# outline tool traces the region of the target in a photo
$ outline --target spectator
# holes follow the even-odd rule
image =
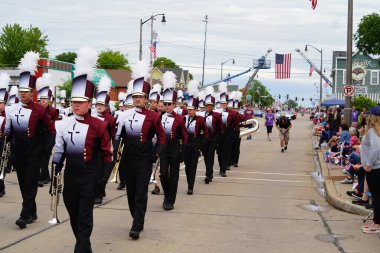
[[[244,111],[244,121],[251,119],[255,118],[254,117],[254,112],[251,105],[249,103],[246,107],[246,109]],[[247,128],[252,128],[253,126],[253,124],[248,124]],[[250,134],[247,138],[247,140],[251,140],[252,138],[252,137]]]
[[[362,227],[362,231],[365,233],[380,233],[380,167],[380,106],[375,106],[370,109],[370,115],[368,118],[366,129],[366,134],[362,140],[362,147],[361,151],[362,163],[366,172],[366,177],[368,186],[373,198],[374,204],[374,211],[373,222],[370,224]]]
[[[274,119],[275,117],[273,113],[272,114],[272,110],[273,109],[269,108],[268,107],[267,112],[265,116],[265,125],[267,129],[267,135],[268,141],[271,141],[270,135],[272,132],[273,127],[274,123]]]
[[[280,143],[281,148],[281,152],[284,152],[284,150],[287,150],[287,146],[290,138],[289,131],[292,126],[292,125],[289,119],[286,117],[284,112],[282,112],[280,113],[280,117],[276,122],[276,127],[279,131]]]
[[[352,122],[358,122],[359,117],[359,113],[356,109],[354,105],[352,108]]]
[[[328,114],[328,119],[327,123],[329,128],[329,138],[330,140],[332,136],[338,132],[340,124],[341,124],[340,108],[338,107],[339,108],[334,107],[330,112],[329,116]]]

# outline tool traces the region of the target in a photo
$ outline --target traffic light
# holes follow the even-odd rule
[[[289,99],[289,95],[287,94],[286,98]]]
[[[310,101],[312,101],[312,98],[310,98]]]
[[[281,99],[281,95],[279,95],[279,99]]]
[[[297,101],[297,97],[295,97],[295,101]]]
[[[304,101],[304,98],[302,98],[302,101]]]

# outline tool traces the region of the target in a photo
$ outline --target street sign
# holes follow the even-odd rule
[[[355,95],[366,95],[367,93],[367,87],[363,86],[355,86]]]
[[[345,85],[343,89],[343,92],[345,96],[352,97],[354,95],[355,91],[355,87],[351,85]]]

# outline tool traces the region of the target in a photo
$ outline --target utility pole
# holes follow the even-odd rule
[[[346,56],[347,54],[346,61],[346,85],[352,85],[352,44],[353,22],[353,0],[348,0],[348,13],[347,34],[347,49]],[[345,97],[344,119],[345,123],[347,123],[350,127],[352,120],[352,103],[350,95]]]
[[[143,22],[141,18],[140,21],[140,33],[139,48],[139,59],[141,62],[142,58],[142,28]]]
[[[152,14],[151,19],[151,34],[150,41],[150,45],[152,45],[153,41],[153,24],[154,18]],[[153,65],[152,56],[152,51],[150,50],[149,49],[150,53],[150,65],[151,69]]]
[[[202,77],[202,82],[201,84],[202,88],[204,84],[204,80],[205,64],[205,59],[206,47],[207,33],[208,17],[206,14],[205,18],[206,19],[202,21],[205,22],[205,31],[204,42],[203,59]]]

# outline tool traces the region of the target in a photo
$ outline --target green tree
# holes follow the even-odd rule
[[[290,99],[288,100],[284,103],[285,106],[286,104],[288,108],[291,109],[297,108],[299,107],[298,103],[293,100]]]
[[[77,57],[77,53],[73,52],[63,52],[65,53],[61,53],[54,58],[60,61],[71,63],[75,64],[75,60]]]
[[[364,108],[368,109],[376,105],[376,102],[375,102],[371,99],[364,96],[357,96],[359,97],[355,97],[352,101],[352,105],[359,111],[360,111]]]
[[[0,65],[5,66],[15,67],[18,65],[20,60],[26,52],[30,51],[34,51],[39,53],[41,57],[48,57],[48,52],[46,49],[48,39],[47,35],[44,35],[38,27],[33,27],[31,26],[25,29],[18,24],[14,24],[12,25],[8,24],[2,28],[0,36]]]
[[[109,49],[108,49],[104,51],[102,51],[99,55],[98,62],[98,68],[107,69],[124,69],[131,70],[128,60],[125,55],[118,51],[113,51]]]
[[[373,13],[363,17],[359,23],[357,31],[354,36],[355,43],[357,48],[361,51],[368,54],[373,54],[380,55],[380,15],[377,13]]]
[[[261,82],[257,80],[253,80],[253,85],[250,86],[246,92],[245,96],[249,95],[251,96],[254,103],[263,106],[267,107],[268,106],[272,106],[273,102],[275,101],[268,90],[267,90],[266,86],[261,83]]]
[[[73,86],[72,80],[67,80],[67,81],[62,84],[63,85],[58,86],[59,90],[65,90],[66,92],[66,97],[69,98],[71,97],[72,86]]]
[[[179,68],[179,64],[178,66],[175,62],[168,58],[164,57],[159,57],[154,61],[153,66],[153,67],[162,68]]]

